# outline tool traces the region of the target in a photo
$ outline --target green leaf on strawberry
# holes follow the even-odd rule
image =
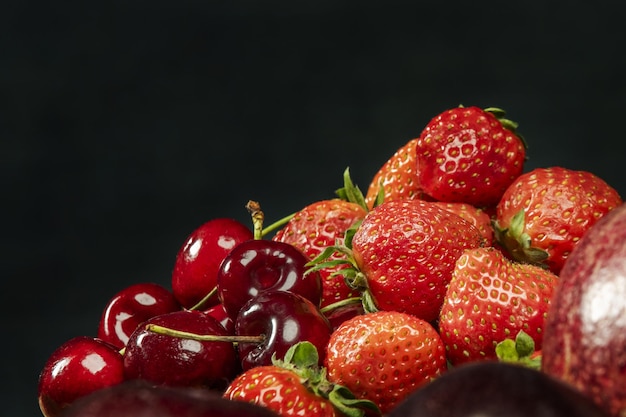
[[[541,370],[541,352],[535,351],[535,343],[532,337],[522,330],[520,330],[514,339],[508,338],[498,343],[495,349],[498,360],[504,362],[515,363],[523,365],[533,369]]]

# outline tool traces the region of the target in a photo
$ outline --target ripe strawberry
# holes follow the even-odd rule
[[[465,203],[435,202],[435,204],[458,215],[471,223],[478,228],[484,238],[484,246],[491,246],[494,238],[494,233],[490,215],[484,210]]]
[[[427,322],[412,315],[391,311],[381,311],[357,316],[346,321],[333,332],[327,348],[326,365],[329,380],[334,383],[346,386],[356,397],[371,400],[385,413],[389,411],[409,394],[446,371],[447,367],[444,346],[435,328]]]
[[[366,210],[358,204],[336,198],[329,200],[321,200],[308,205],[294,215],[285,226],[276,233],[271,239],[291,244],[299,249],[311,259],[315,258],[327,247],[333,245],[337,242],[343,243],[345,232],[357,222],[361,221],[366,216]],[[359,296],[359,292],[348,287],[341,275],[332,275],[336,270],[345,266],[338,266],[337,268],[325,269],[320,271],[322,278],[322,298],[320,306],[324,307],[328,305],[350,297]],[[334,254],[333,258],[339,259],[342,254]]]
[[[435,200],[450,202],[463,202],[479,207],[497,204],[507,187],[522,173],[526,154],[525,142],[515,132],[517,124],[504,118],[504,111],[495,108],[481,109],[477,107],[464,107],[460,106],[443,112],[432,119],[420,134],[416,144],[417,173],[421,189]]]
[[[495,226],[496,238],[499,243],[515,260],[547,266],[552,272],[558,275],[567,257],[584,233],[605,214],[623,202],[617,191],[600,178],[589,172],[558,167],[537,168],[518,177],[505,192],[497,207]]]
[[[439,323],[439,332],[445,345],[448,359],[454,366],[468,362],[489,359],[496,359],[496,345],[506,339],[515,337],[522,330],[532,338],[537,350],[541,349],[543,331],[549,304],[559,279],[556,275],[545,269],[534,265],[512,262],[507,259],[496,248],[478,248],[465,251],[456,263],[440,314]]]
[[[425,198],[423,191],[420,186],[417,168],[416,153],[417,137],[409,141],[395,152],[382,166],[373,178],[368,188],[365,198],[366,204],[370,209],[384,201],[389,201],[401,199],[420,199]]]
[[[309,342],[300,342],[288,350],[283,361],[277,360],[271,365],[255,367],[243,372],[232,381],[223,394],[226,399],[249,402],[271,409],[281,416],[317,416],[322,417],[363,416],[366,409],[376,415],[381,415],[375,404],[369,401],[356,399],[345,387],[330,383],[326,377],[326,369],[317,367],[318,357],[316,349]]]
[[[382,310],[393,310],[409,313],[430,322],[437,318],[455,262],[465,249],[479,247],[485,243],[480,231],[470,223],[459,216],[431,202],[420,200],[395,200],[381,204],[368,213],[354,235],[351,242],[354,261],[360,272],[354,281],[365,279],[366,295],[370,296],[377,309]]]

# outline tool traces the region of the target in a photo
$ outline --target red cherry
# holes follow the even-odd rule
[[[121,349],[125,346],[130,336],[138,326],[150,318],[159,315],[179,310],[182,308],[171,292],[163,286],[153,283],[139,283],[128,286],[117,293],[107,304],[101,316],[97,337]]]
[[[301,295],[284,291],[266,291],[249,300],[241,309],[235,323],[235,332],[237,336],[246,336],[265,335],[263,342],[252,343],[244,342],[239,343],[239,356],[242,368],[246,370],[256,366],[269,365],[274,354],[279,358],[283,357],[289,348],[296,343],[303,341],[309,341],[317,348],[319,355],[319,365],[323,365],[326,347],[332,330],[330,324],[326,318],[312,302]]]
[[[216,341],[201,341],[189,338],[175,337],[154,332],[142,326],[131,335],[124,352],[124,371],[127,379],[143,379],[160,385],[177,386],[202,386],[212,388],[223,388],[235,375],[239,371],[237,354],[232,342]],[[145,322],[146,326],[155,325],[184,332],[222,336],[229,335],[223,326],[214,318],[200,311],[183,310],[154,317]]]
[[[226,312],[222,304],[220,303],[209,308],[209,309],[204,312],[218,320],[227,331],[229,334],[233,335],[235,330],[234,329],[234,321]]]
[[[319,306],[322,294],[322,283],[320,274],[316,271],[305,275],[309,260],[301,251],[289,244],[277,241],[265,240],[248,240],[236,246],[225,258],[218,271],[217,286],[219,298],[227,314],[235,320],[242,306],[250,299],[266,291],[288,291],[299,294],[310,300],[314,305]]]
[[[77,336],[65,342],[52,353],[45,364],[39,378],[38,389],[39,405],[44,417],[55,417],[76,400],[100,389],[116,385],[124,381],[123,362],[122,356],[115,347],[96,338],[84,336]]]
[[[172,290],[176,298],[183,307],[196,309],[198,304],[209,294],[214,291],[217,283],[217,271],[223,259],[234,247],[240,243],[253,238],[253,232],[245,225],[235,220],[227,218],[216,218],[205,223],[193,231],[179,251],[176,258],[172,276]],[[207,308],[218,303],[218,298],[216,293],[203,303],[202,308]]]
[[[323,313],[329,321],[333,330],[335,330],[345,321],[358,315],[365,313],[364,307],[360,297],[356,297],[354,298],[350,298],[328,305],[321,309]]]

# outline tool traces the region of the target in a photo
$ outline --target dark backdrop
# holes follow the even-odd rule
[[[330,197],[341,182],[341,173],[347,165],[363,189],[383,162],[439,112],[459,104],[503,107],[530,144],[527,168],[555,165],[594,171],[625,195],[623,117],[626,102],[623,16],[617,2],[531,2],[481,4],[477,2],[357,1],[151,1],[4,3],[0,14],[2,106],[0,120],[2,171],[2,298],[3,364],[3,416],[37,415],[36,388],[38,373],[51,351],[73,335],[95,335],[101,309],[110,296],[128,284],[150,280],[168,286],[175,253],[193,229],[212,217],[227,216],[247,221],[246,200],[258,199],[272,221],[315,200]]]

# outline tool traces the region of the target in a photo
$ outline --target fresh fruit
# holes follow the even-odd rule
[[[328,343],[325,365],[328,370],[328,377],[331,382],[347,387],[358,398],[367,399],[375,403],[385,414],[412,392],[445,372],[447,368],[444,346],[435,328],[427,322],[409,314],[392,311],[380,311],[357,316],[346,321],[334,331]]]
[[[121,290],[112,297],[106,305],[102,313],[98,329],[97,337],[121,349],[125,346],[130,336],[135,329],[149,318],[182,309],[170,290],[156,283],[147,282],[133,284]]]
[[[229,401],[223,398],[220,392],[201,388],[157,386],[142,380],[131,380],[99,391],[79,399],[64,411],[61,417],[277,417],[279,416],[267,408],[249,403]]]
[[[587,171],[577,171],[562,167],[557,166],[545,168],[537,168],[518,177],[505,192],[497,206],[496,222],[494,223],[496,238],[502,247],[516,260],[546,266],[558,276],[565,261],[579,240],[590,227],[608,212],[621,204],[622,200],[616,190],[599,177]]]
[[[312,343],[319,352],[320,360],[324,359],[325,348],[332,330],[330,324],[326,318],[312,302],[300,295],[284,291],[266,291],[251,299],[242,307],[238,316],[235,321],[235,335],[240,336],[265,336],[261,342],[242,342],[237,345],[242,369],[246,370],[256,366],[269,365],[272,361],[272,356],[283,357],[289,348],[296,343],[306,341]]]
[[[456,262],[439,317],[439,331],[446,348],[447,359],[455,366],[466,362],[497,358],[495,348],[498,343],[508,338],[513,338],[522,330],[532,338],[537,349],[541,349],[547,312],[559,278],[548,270],[534,265],[512,262],[505,258],[500,251],[493,248],[476,248],[466,250]]]
[[[226,312],[222,304],[219,303],[215,305],[204,311],[204,313],[214,318],[227,330],[228,334],[234,334],[235,329],[234,328],[234,319],[229,316]]]
[[[296,247],[309,257],[309,260],[316,258],[325,248],[338,242],[343,243],[346,231],[365,217],[366,211],[362,206],[357,203],[344,200],[338,198],[334,199],[317,201],[308,205],[296,213],[292,219],[274,235],[273,240],[287,243]],[[358,296],[359,292],[348,287],[342,276],[332,274],[343,265],[337,267],[320,270],[322,282],[322,299],[319,306],[323,307],[348,298]],[[341,253],[333,254],[333,258],[342,258]]]
[[[467,364],[450,370],[440,377],[411,394],[405,400],[389,413],[386,417],[522,417],[534,416],[551,417],[610,417],[578,391],[558,380],[536,370],[517,365],[491,361]]]
[[[177,254],[172,274],[172,290],[175,297],[184,308],[191,309],[205,309],[218,303],[216,289],[218,268],[225,257],[237,244],[253,238],[253,233],[248,227],[233,219],[227,218],[215,218],[203,224],[193,231]]]
[[[505,190],[523,171],[526,154],[525,142],[515,132],[517,124],[504,118],[505,113],[500,109],[494,108],[482,109],[474,106],[468,107],[459,106],[445,111],[436,116],[425,126],[416,143],[417,173],[421,189],[434,200],[449,202],[463,202],[479,207],[488,206],[497,204]]]
[[[303,253],[291,244],[276,241],[259,239],[244,241],[232,249],[222,262],[217,275],[217,286],[219,299],[224,309],[231,318],[235,319],[243,305],[250,299],[266,291],[287,291],[299,294],[308,299],[316,306],[320,305],[322,293],[322,282],[319,272],[305,274],[309,260]]]
[[[367,206],[370,209],[384,201],[388,201],[406,199],[430,199],[424,193],[421,187],[417,163],[417,159],[416,146],[419,139],[415,138],[410,140],[396,151],[381,167],[374,176],[369,185],[365,198]]]
[[[543,348],[543,371],[563,380],[580,390],[616,417],[626,415],[626,205],[622,204],[593,225],[578,243],[566,261],[560,276],[561,281],[553,298],[546,325]]]
[[[124,379],[122,356],[115,347],[96,338],[85,336],[77,336],[70,339],[54,350],[47,360],[39,376],[38,389],[39,407],[45,417],[55,417],[79,398],[101,389],[121,383]]]
[[[437,318],[456,261],[465,249],[483,246],[483,236],[477,228],[457,215],[430,202],[419,200],[397,200],[383,203],[370,211],[354,234],[351,243],[355,263],[360,272],[354,281],[359,285],[359,281],[365,281],[364,286],[371,297],[376,309],[407,312],[430,322]]]
[[[151,318],[131,335],[124,352],[124,372],[126,379],[143,379],[159,385],[182,386],[199,386],[219,389],[224,388],[239,370],[237,354],[232,342],[224,341],[206,341],[187,338],[176,337],[151,331],[149,325],[155,325],[170,329],[197,334],[207,334],[226,337],[228,333],[216,319],[200,311],[181,310]]]
[[[484,239],[483,246],[490,246],[493,244],[494,234],[491,218],[487,211],[484,210],[465,203],[439,202],[435,202],[435,204],[449,211],[458,215],[472,224],[480,231]]]

